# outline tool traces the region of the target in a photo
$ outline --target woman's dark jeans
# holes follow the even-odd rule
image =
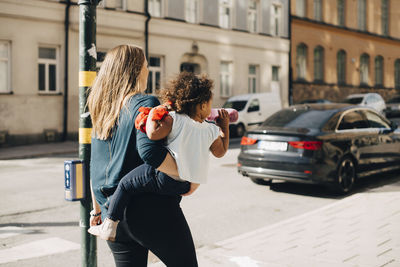
[[[107,242],[113,253],[114,259],[117,267],[143,267],[147,266],[148,253],[150,249],[167,267],[198,267],[195,249],[190,229],[179,204],[181,199],[179,195],[189,191],[190,183],[176,181],[162,173],[155,170],[148,165],[141,165],[128,174],[121,180],[120,185],[115,193],[119,190],[128,190],[131,186],[135,187],[136,181],[141,189],[132,196],[128,196],[128,203],[125,212],[117,230],[116,242]],[[134,177],[141,177],[137,179],[129,179],[130,174],[135,174]],[[149,191],[157,193],[144,193]]]
[[[108,209],[107,216],[115,221],[122,220],[125,209],[132,197],[137,194],[144,193],[153,193],[174,196],[179,196],[189,191],[190,187],[190,183],[185,181],[185,182],[178,181],[146,164],[143,164],[131,171],[121,179],[116,190],[113,195]]]

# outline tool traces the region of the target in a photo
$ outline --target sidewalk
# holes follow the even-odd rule
[[[4,148],[0,148],[0,160],[29,158],[49,156],[63,154],[76,153],[78,158],[78,147],[79,145],[77,141],[65,141],[67,142],[62,142],[39,144],[22,146],[8,147]]]
[[[288,266],[301,267],[305,266],[326,267],[352,266],[369,267],[400,266],[400,205],[400,192],[376,192],[360,193],[308,213],[271,225],[259,229],[197,250],[199,266],[206,267],[220,266],[229,267],[277,267]],[[166,266],[161,263],[155,263],[152,267]]]

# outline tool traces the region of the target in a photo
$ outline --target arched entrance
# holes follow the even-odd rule
[[[192,45],[192,52],[188,53],[185,53],[182,57],[180,61],[181,62],[180,67],[180,71],[185,71],[192,72],[196,74],[207,73],[208,71],[208,63],[206,57],[203,55],[198,53],[199,48],[198,47],[195,41]]]

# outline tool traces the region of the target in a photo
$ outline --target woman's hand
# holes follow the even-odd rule
[[[92,212],[90,214],[90,226],[94,226],[98,225],[102,223],[101,216],[101,211],[97,213],[93,212],[95,211],[93,209]]]
[[[190,195],[198,188],[200,184],[196,183],[190,183],[190,190],[186,193],[181,195],[184,196],[188,196]]]

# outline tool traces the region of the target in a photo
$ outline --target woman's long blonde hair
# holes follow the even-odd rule
[[[88,98],[88,106],[92,121],[93,129],[92,135],[98,139],[105,140],[111,136],[113,127],[116,125],[122,108],[126,102],[132,95],[143,92],[145,88],[140,88],[139,79],[145,58],[144,54],[142,49],[136,46],[130,45],[120,45],[110,50],[107,54],[102,64],[98,74],[90,91]]]

